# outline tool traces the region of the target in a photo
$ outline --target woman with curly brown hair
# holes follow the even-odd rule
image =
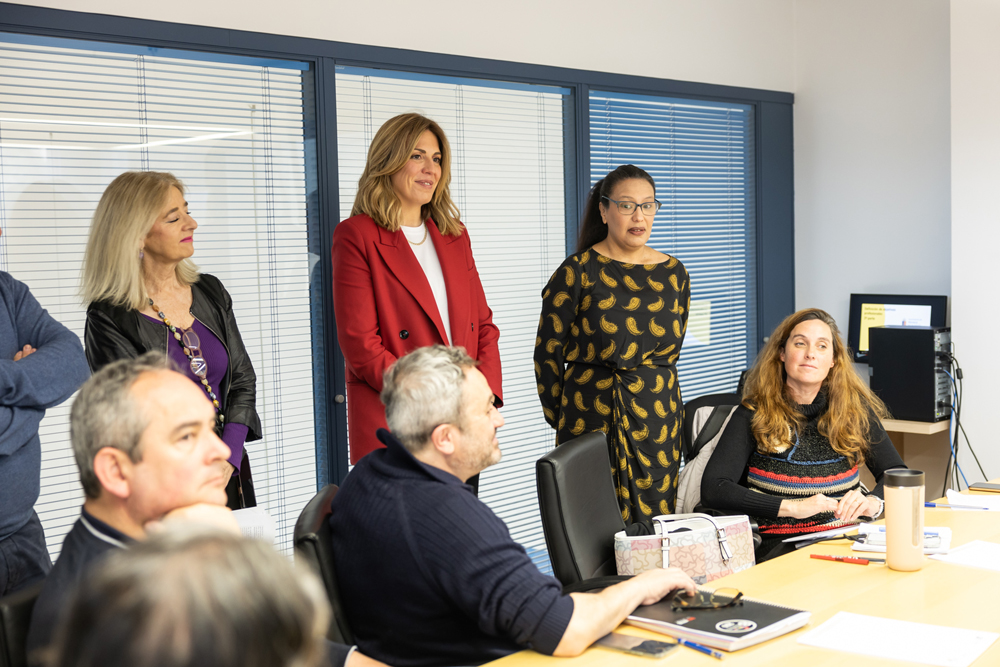
[[[758,562],[782,553],[781,539],[816,532],[858,522],[861,517],[878,518],[884,506],[882,476],[887,469],[905,467],[880,422],[889,416],[885,406],[857,375],[834,319],[822,309],[806,309],[789,316],[777,327],[748,375],[741,405],[734,413],[702,477],[702,502],[713,509],[747,514],[757,521],[764,542],[758,549]],[[870,493],[861,489],[859,467],[864,462],[878,483]]]

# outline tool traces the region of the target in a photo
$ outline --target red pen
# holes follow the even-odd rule
[[[869,562],[885,562],[884,559],[871,559],[852,557],[839,556],[815,554],[810,554],[810,558],[832,561],[856,564],[868,566]]]

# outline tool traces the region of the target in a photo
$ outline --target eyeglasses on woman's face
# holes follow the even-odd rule
[[[632,215],[638,206],[644,215],[651,216],[655,215],[662,205],[657,199],[650,202],[644,202],[640,204],[632,201],[624,201],[614,200],[604,195],[603,199],[615,204],[620,214],[627,215]]]

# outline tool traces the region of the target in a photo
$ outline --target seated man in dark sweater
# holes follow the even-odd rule
[[[419,349],[398,360],[385,374],[382,398],[390,431],[379,430],[378,437],[387,446],[365,456],[347,477],[332,505],[333,552],[346,618],[362,651],[395,667],[479,664],[525,648],[557,656],[577,655],[616,626],[639,605],[654,603],[678,587],[694,592],[693,581],[677,568],[652,570],[596,594],[563,594],[558,580],[541,574],[521,546],[513,541],[504,522],[474,495],[465,481],[501,459],[496,430],[505,422],[496,409],[489,384],[463,349],[437,345]]]
[[[82,513],[63,543],[62,549],[34,607],[27,645],[30,663],[41,664],[72,591],[98,561],[109,552],[143,539],[151,525],[175,522],[204,523],[239,533],[239,527],[225,504],[229,448],[215,435],[216,412],[204,393],[194,382],[172,369],[164,354],[151,352],[137,358],[115,362],[101,369],[81,388],[71,411],[71,440],[85,496]],[[332,664],[343,665],[350,647],[334,647]]]

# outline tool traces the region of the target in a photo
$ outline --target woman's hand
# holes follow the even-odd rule
[[[789,517],[797,519],[805,519],[824,512],[836,512],[839,506],[838,501],[821,494],[816,495],[800,500],[782,500],[778,515],[780,517]]]
[[[861,515],[874,517],[881,505],[877,498],[865,495],[858,489],[854,489],[845,494],[838,504],[834,513],[836,518],[847,521],[856,521]]]

